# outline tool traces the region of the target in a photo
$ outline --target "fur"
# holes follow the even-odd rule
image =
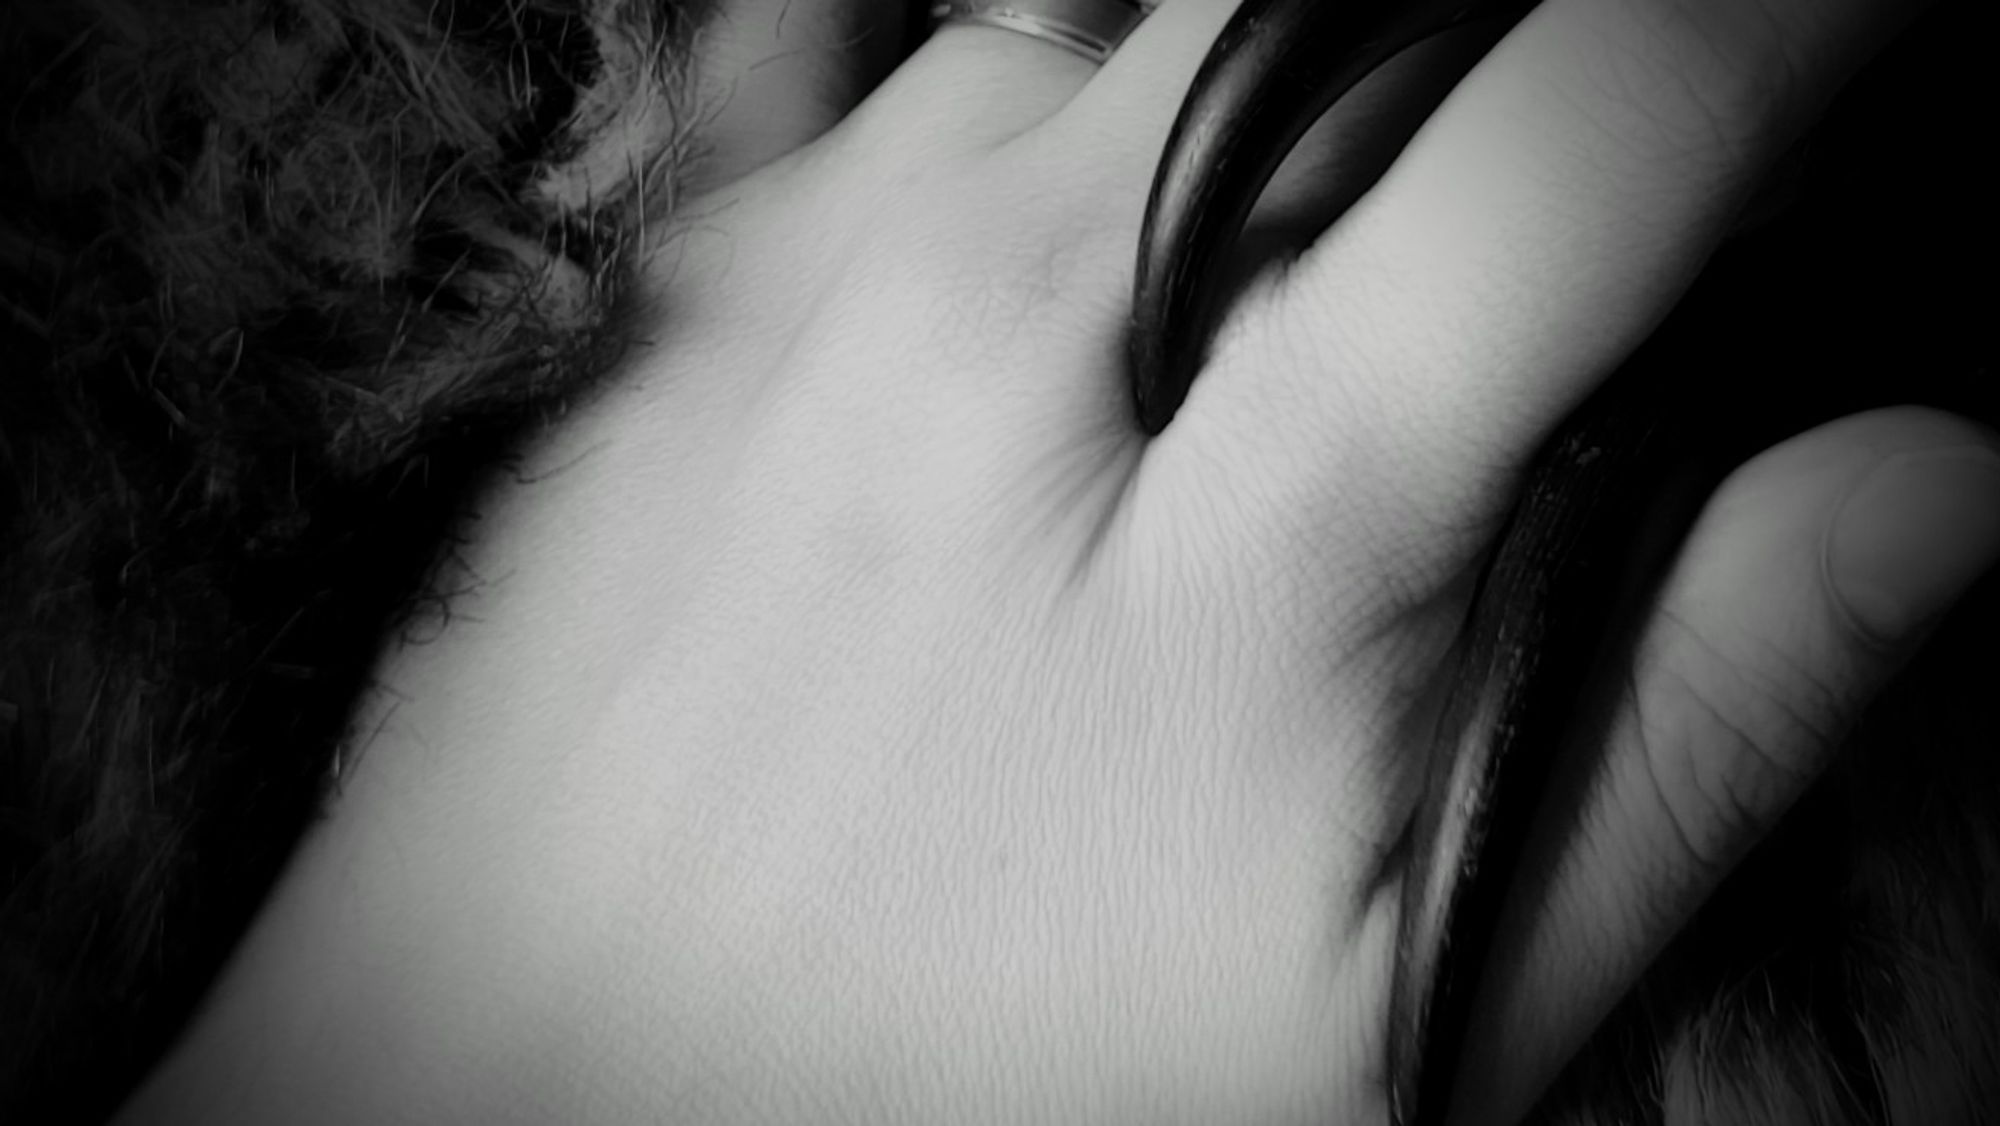
[[[90,0],[8,5],[0,58],[7,145],[0,149],[0,351],[6,367],[0,422],[0,897],[0,1106],[86,1119],[102,1113],[185,1015],[270,883],[306,819],[380,637],[418,600],[443,596],[425,577],[465,488],[519,432],[581,391],[617,350],[628,247],[649,209],[666,207],[685,117],[674,43],[688,35],[691,10],[583,0]]]
[[[109,1113],[186,1018],[307,824],[380,640],[425,608],[449,609],[438,560],[467,489],[610,364],[625,341],[634,246],[666,210],[690,139],[691,99],[677,64],[706,11],[639,0],[17,0],[0,11],[0,438],[0,1120],[93,1121]],[[1975,631],[2000,624],[1991,589],[1862,729],[1855,748],[1706,912],[1567,1074],[1538,1113],[1549,1123],[1980,1123],[2000,1104],[2000,788],[1996,713],[1985,701],[2000,669]],[[1976,358],[1917,350],[1894,358],[1991,379]],[[1924,324],[1981,312],[1948,307]]]

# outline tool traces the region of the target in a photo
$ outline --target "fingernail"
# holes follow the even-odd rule
[[[1825,565],[1832,587],[1855,625],[1880,643],[1901,644],[1927,627],[2000,553],[2000,456],[1980,445],[1891,456],[1869,473],[1844,500],[1826,546]]]

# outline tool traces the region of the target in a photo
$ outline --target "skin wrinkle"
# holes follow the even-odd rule
[[[1172,480],[1157,491],[1171,496],[1170,508],[1190,510],[1166,515],[1182,528],[1235,530],[1245,513],[1300,513],[1283,521],[1277,534],[1267,533],[1207,556],[1228,563],[1214,581],[1216,599],[1239,598],[1252,604],[1306,606],[1306,614],[1285,614],[1267,627],[1286,634],[1337,624],[1372,635],[1379,627],[1369,623],[1387,621],[1411,608],[1411,591],[1430,589],[1423,575],[1387,561],[1388,551],[1366,536],[1327,541],[1328,517],[1318,505],[1323,499],[1350,517],[1355,506],[1328,497],[1305,495],[1296,477],[1282,476],[1268,483],[1271,488],[1291,488],[1288,494],[1265,493],[1258,474],[1235,471],[1238,459],[1212,470],[1200,464],[1215,455],[1237,458],[1242,445],[1215,439],[1199,415],[1189,415],[1188,457],[1158,468],[1156,475],[1196,474],[1191,482]],[[1380,578],[1381,590],[1356,595],[1349,591],[1337,605],[1316,593],[1331,587],[1317,580],[1330,573],[1352,571],[1358,563]],[[1376,526],[1385,542],[1397,536],[1386,511]],[[1200,518],[1206,511],[1218,514],[1213,524]],[[1171,441],[1174,430],[1153,445]]]
[[[1787,659],[1783,646],[1763,644],[1758,659],[1745,659],[1726,654],[1720,647],[1707,641],[1685,616],[1662,613],[1662,619],[1675,627],[1675,637],[1701,650],[1711,660],[1685,662],[1695,667],[1729,670],[1729,682],[1743,696],[1731,708],[1713,704],[1706,689],[1681,676],[1675,676],[1690,698],[1697,699],[1706,715],[1775,713],[1770,722],[1757,724],[1761,731],[1782,733],[1757,737],[1739,724],[1730,730],[1743,739],[1756,761],[1789,780],[1781,789],[1794,792],[1817,772],[1808,766],[1786,762],[1768,753],[1771,746],[1791,742],[1802,746],[1837,747],[1842,732],[1813,721],[1813,716],[1835,714],[1831,708],[1791,704],[1809,689],[1816,705],[1840,698],[1835,687],[1812,675],[1807,665]],[[1791,664],[1792,668],[1774,672],[1773,664]],[[1781,686],[1789,691],[1781,694],[1775,690]]]
[[[1705,692],[1679,671],[1684,662],[1655,659],[1645,662],[1650,676],[1669,676],[1681,690],[1675,698],[1695,705],[1705,720],[1699,736],[1687,731],[1669,747],[1658,742],[1648,733],[1656,729],[1642,700],[1635,698],[1641,716],[1636,726],[1653,788],[1687,855],[1708,872],[1726,872],[1737,857],[1732,853],[1719,855],[1711,840],[1741,841],[1741,827],[1761,821],[1746,811],[1769,807],[1767,803],[1739,799],[1742,784],[1730,780],[1740,767],[1741,753],[1792,776],[1798,772],[1768,758],[1766,744],[1729,717],[1729,709],[1716,707]],[[1667,616],[1684,640],[1706,649],[1710,648],[1684,622]],[[1684,812],[1690,798],[1700,804],[1701,814]],[[1697,834],[1690,830],[1690,825],[1710,825],[1712,830]],[[1778,792],[1796,792],[1797,786],[1779,783]],[[1732,811],[1718,819],[1712,815],[1724,809]],[[1673,731],[1676,725],[1664,724],[1665,730]],[[1718,778],[1714,767],[1723,764]],[[1717,750],[1718,745],[1735,750]]]
[[[677,430],[667,430],[655,441],[655,445],[664,446],[671,445],[677,447],[686,442],[691,442],[704,429],[704,425],[686,420]],[[1114,556],[1135,550],[1135,544],[1120,542],[1120,536],[1129,536],[1129,532],[1123,529],[1130,529],[1133,525],[1128,523],[1118,525],[1100,541],[1110,546],[1102,556]],[[1110,562],[1105,562],[1103,557],[1099,557],[1096,564],[1089,569],[1088,574],[1097,577],[1093,580],[1100,583],[1107,581],[1102,577],[1115,572],[1119,569]],[[642,1075],[648,1073],[654,1061],[634,1059],[624,1073]],[[772,1097],[776,1099],[790,1099],[796,1102],[806,1099],[806,1094],[802,1091],[786,1091]],[[812,1120],[821,1120],[832,1115],[831,1105],[819,1105],[811,1108],[821,1114],[807,1116]],[[34,446],[31,451],[34,456],[33,464],[39,467],[42,463],[41,458],[43,446]],[[189,403],[176,392],[175,404],[177,409],[186,412],[189,408]],[[769,1116],[776,1113],[783,1103],[773,1102],[761,1108]],[[403,845],[403,850],[411,854],[413,860],[421,850],[413,845]],[[839,216],[824,216],[825,222],[820,225],[829,227],[841,225],[832,221]],[[649,1039],[652,1034],[641,1029],[634,1035],[643,1042]],[[479,592],[473,591],[461,595],[468,603],[475,600]],[[632,174],[634,165],[628,161],[624,167],[624,173],[628,176]],[[636,1109],[642,1104],[636,1100],[623,1104],[629,1109]],[[1202,516],[1199,511],[1189,510],[1190,520],[1197,520]],[[50,475],[58,474],[62,471],[62,467],[51,464]],[[107,690],[115,698],[117,691],[116,683],[108,685]],[[1018,1075],[1005,1078],[1016,1084],[1026,1078]],[[258,365],[254,361],[245,363],[246,372],[255,369]],[[897,1108],[904,1113],[915,1114],[915,1108]],[[547,480],[544,484],[551,485],[559,484],[560,478]],[[474,621],[478,619],[478,614],[470,614],[463,620]],[[160,774],[163,779],[170,774],[170,770],[160,770]],[[422,1109],[436,1109],[440,1113],[446,1112],[449,1108],[440,1107]],[[669,477],[674,476],[671,472],[662,472],[658,476]],[[1121,626],[1132,627],[1134,623],[1121,621]],[[57,672],[52,665],[48,674],[53,677]],[[803,975],[811,973],[811,968],[799,971]],[[643,952],[645,947],[634,947],[635,952]],[[671,326],[675,323],[670,316],[667,323]],[[135,572],[143,570],[143,566],[135,566]],[[589,464],[585,463],[578,469],[587,469]],[[611,1098],[609,1094],[602,1094],[599,1098]],[[1216,502],[1219,498],[1209,497],[1211,503]],[[608,995],[615,996],[615,992],[607,990]],[[147,750],[150,755],[154,749],[148,746]],[[1237,662],[1239,666],[1245,662],[1240,658]],[[573,1081],[581,1083],[584,1079],[580,1078]],[[1158,585],[1171,585],[1164,581]],[[1129,488],[1131,478],[1125,483]],[[1200,639],[1196,639],[1192,644],[1198,644]],[[887,1022],[894,1026],[897,1022]],[[416,1066],[416,1061],[412,1061],[412,1066]],[[386,1051],[386,1038],[383,1042]],[[1092,706],[1102,708],[1100,704]],[[656,467],[660,462],[653,462]],[[37,483],[36,488],[43,487]],[[684,397],[683,402],[689,401]],[[1302,670],[1299,675],[1304,675]]]
[[[1263,272],[1239,299],[1247,303],[1264,294],[1285,294],[1287,299],[1223,321],[1213,348],[1212,372],[1190,390],[1190,401],[1204,407],[1233,381],[1255,378],[1256,372],[1237,371],[1233,356],[1276,355],[1268,369],[1313,372],[1316,377],[1303,381],[1258,381],[1255,397],[1236,396],[1240,409],[1222,412],[1198,410],[1176,429],[1192,430],[1197,422],[1208,434],[1187,444],[1198,450],[1252,450],[1289,430],[1299,429],[1302,448],[1325,413],[1315,407],[1324,396],[1344,405],[1333,413],[1372,420],[1368,435],[1327,479],[1373,481],[1436,477],[1435,468],[1412,463],[1412,452],[1421,446],[1405,440],[1415,428],[1415,420],[1404,417],[1403,402],[1383,392],[1367,395],[1368,389],[1401,386],[1405,378],[1376,370],[1365,358],[1370,343],[1379,346],[1387,331],[1368,332],[1366,323],[1347,327],[1338,338],[1343,346],[1327,351],[1323,326],[1315,344],[1307,318],[1324,320],[1324,310],[1355,305],[1333,282],[1358,279],[1370,290],[1392,285],[1394,273],[1359,268],[1346,274],[1294,270],[1291,263],[1279,263]],[[1330,510],[1352,510],[1352,494],[1377,495],[1366,489],[1302,490],[1289,506],[1247,484],[1235,492],[1235,506],[1266,522],[1272,513],[1294,513],[1291,524],[1301,536],[1324,533]],[[1445,518],[1415,505],[1383,512],[1374,531],[1384,538],[1428,535],[1430,523]],[[1214,475],[1219,483],[1256,480],[1252,465],[1237,463]],[[1389,567],[1382,573],[1410,576],[1408,586],[1419,587],[1432,577],[1405,567]],[[1280,469],[1263,471],[1297,482],[1300,476]],[[1153,444],[1173,443],[1176,430],[1171,429]],[[1372,305],[1390,304],[1378,294],[1369,299]],[[1299,394],[1309,386],[1316,392],[1308,400]],[[1338,238],[1338,228],[1320,241]],[[1421,305],[1412,292],[1409,304]]]

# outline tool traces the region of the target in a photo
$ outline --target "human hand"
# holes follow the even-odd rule
[[[391,656],[382,679],[400,699],[253,949],[246,978],[312,952],[365,959],[366,974],[324,983],[300,1004],[350,1060],[361,1028],[431,1046],[443,1076],[523,1118],[542,1100],[579,1099],[564,1117],[851,1121],[1379,1121],[1381,1034],[1397,902],[1392,847],[1409,812],[1424,721],[1475,571],[1526,451],[1656,320],[1719,233],[1756,168],[1875,35],[1873,5],[1766,7],[1773,23],[1728,27],[1729,7],[1547,6],[1473,76],[1378,189],[1292,268],[1268,274],[1242,298],[1179,422],[1149,443],[1131,429],[1117,360],[1139,204],[1177,91],[1221,15],[1169,4],[1101,73],[1006,33],[947,28],[831,135],[691,204],[656,273],[663,316],[657,347],[530,458],[523,484],[493,497],[468,562],[485,580],[438,639]],[[1804,778],[1828,741],[1994,548],[1965,525],[1996,506],[1991,462],[1924,454],[1992,445],[1964,423],[1909,410],[1849,420],[1768,453],[1718,495],[1667,591],[1573,850],[1496,995],[1483,1107],[1506,1119]],[[1856,544],[1880,572],[1841,599],[1829,584]],[[1798,86],[1764,91],[1753,73],[1783,54]],[[1954,479],[1892,483],[1895,466],[1949,466]],[[1843,508],[1907,521],[1853,531]]]

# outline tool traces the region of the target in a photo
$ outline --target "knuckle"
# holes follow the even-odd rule
[[[1614,48],[1602,53],[1592,92],[1601,98],[1609,118],[1604,125],[1620,132],[1640,128],[1666,141],[1677,152],[1718,162],[1734,162],[1769,148],[1774,135],[1788,119],[1800,85],[1801,61],[1795,16],[1776,0],[1633,0],[1614,9],[1626,29],[1604,34]]]
[[[1697,658],[1654,668],[1662,687],[1643,712],[1640,726],[1647,772],[1654,791],[1689,855],[1706,868],[1724,867],[1766,830],[1812,780],[1838,741],[1838,693],[1808,666],[1769,651],[1753,661],[1732,658],[1695,639]]]

